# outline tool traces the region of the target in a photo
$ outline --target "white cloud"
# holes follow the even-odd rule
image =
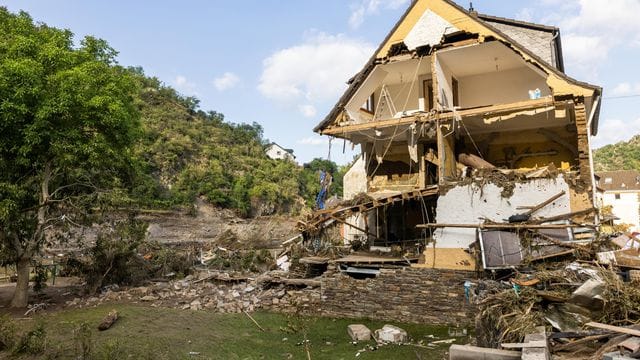
[[[640,0],[543,0],[538,3],[534,3],[529,7],[521,10],[521,14],[532,16],[534,12],[544,15],[534,19],[542,23],[555,24],[562,30],[563,51],[566,59],[567,69],[571,71],[577,71],[581,77],[586,77],[593,81],[597,76],[598,66],[607,59],[611,50],[618,47],[640,46],[640,21],[637,21],[637,16],[640,12]]]
[[[601,118],[601,122],[599,125],[598,135],[592,139],[592,147],[597,148],[605,145],[623,141],[628,141],[633,136],[640,133],[640,118],[630,121],[624,121],[617,119],[605,119],[604,122]]]
[[[317,146],[324,145],[328,144],[328,139],[325,137],[314,136],[310,136],[299,140],[298,139],[297,144],[306,145],[310,145]]]
[[[519,20],[530,22],[534,21],[533,20],[533,14],[531,9],[529,8],[522,8],[517,14],[516,12],[515,18]]]
[[[357,29],[364,22],[366,15],[377,14],[380,8],[389,9],[396,9],[407,4],[410,0],[362,0],[358,3],[355,3],[351,5],[352,12],[349,18],[349,26],[353,29]]]
[[[173,82],[174,87],[180,92],[189,95],[196,95],[198,94],[196,90],[197,88],[196,84],[188,80],[185,76],[181,75],[177,75]]]
[[[215,78],[213,82],[214,85],[218,91],[224,91],[230,89],[234,87],[238,84],[240,80],[238,76],[231,72],[225,72],[222,76]]]
[[[612,91],[612,94],[618,96],[633,95],[640,94],[640,82],[633,84],[632,84],[628,82],[624,82],[615,86]]]
[[[317,113],[315,106],[309,104],[305,104],[303,105],[299,105],[298,108],[303,115],[303,116],[308,117],[314,117]]]
[[[575,33],[570,33],[562,37],[564,59],[569,65],[569,69],[587,74],[597,74],[598,66],[607,59],[608,53],[612,45],[607,39],[601,36],[593,36],[579,35]]]
[[[342,35],[330,35],[325,33],[312,31],[306,34],[303,43],[276,52],[263,61],[263,69],[257,89],[267,98],[286,105],[297,107],[306,115],[311,115],[311,106],[315,107],[318,103],[336,99],[346,88],[345,82],[359,71],[374,51],[374,47],[369,43]]]

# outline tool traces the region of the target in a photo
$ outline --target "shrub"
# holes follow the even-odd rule
[[[16,335],[16,326],[14,322],[9,315],[0,315],[0,351],[11,349],[15,345]]]
[[[119,221],[113,224],[112,231],[99,233],[95,245],[90,251],[90,263],[85,266],[84,273],[89,293],[94,293],[101,287],[108,284],[135,285],[149,278],[151,271],[150,264],[137,254],[137,249],[142,243],[146,235],[147,223],[130,218],[124,221]]]
[[[93,331],[89,323],[85,322],[81,322],[73,331],[73,335],[74,341],[76,348],[76,354],[78,354],[78,359],[85,360],[91,359],[94,351]]]
[[[13,349],[13,354],[18,355],[26,354],[35,355],[42,354],[46,348],[46,332],[42,323],[38,323],[34,329],[27,332],[21,336],[17,344]]]

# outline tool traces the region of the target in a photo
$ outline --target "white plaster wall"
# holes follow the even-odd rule
[[[505,222],[509,216],[527,211],[515,209],[519,206],[534,206],[541,203],[564,190],[566,194],[534,214],[534,217],[545,217],[563,214],[571,212],[569,193],[569,186],[560,175],[557,179],[537,179],[529,182],[516,184],[513,195],[509,199],[502,198],[501,193],[503,189],[493,184],[488,184],[481,188],[475,184],[458,186],[449,190],[446,194],[439,197],[437,202],[436,217],[436,223],[461,224],[478,224],[482,222],[481,218],[486,218],[496,222]],[[476,240],[476,228],[440,228],[433,233],[437,248],[466,248]]]
[[[428,9],[421,17],[404,39],[404,42],[408,49],[412,50],[420,46],[429,45],[433,46],[440,43],[440,41],[443,35],[459,31],[456,27],[432,11]]]
[[[640,230],[640,212],[639,194],[636,192],[620,192],[620,199],[615,199],[615,192],[607,192],[603,194],[602,199],[604,205],[612,205],[612,214],[621,219],[613,222],[617,224],[631,224],[634,228],[634,230]]]
[[[365,163],[365,156],[361,155],[352,166],[345,174],[343,180],[343,196],[346,200],[351,199],[358,194],[367,191],[367,181]],[[348,244],[356,238],[360,236],[365,236],[362,232],[357,230],[350,226],[344,224],[344,238],[346,244]],[[364,217],[360,215],[350,216],[346,221],[349,223],[362,229],[365,229],[365,224]]]
[[[381,92],[380,89],[374,93],[376,112],[376,119],[387,119],[395,117],[401,112],[405,111],[406,112],[414,111],[419,109],[419,98],[421,94],[420,90],[421,84],[419,80],[420,76],[418,76],[414,82],[412,78],[407,78],[403,79],[404,83],[400,84],[387,84],[387,90],[397,112],[392,114],[390,106],[381,104],[380,96]]]
[[[279,159],[283,160],[286,159],[290,160],[294,160],[294,157],[289,153],[287,151],[280,147],[275,145],[272,145],[267,148],[265,152],[268,157],[272,159]]]
[[[542,97],[550,95],[550,90],[544,79],[530,69],[524,67],[504,71],[494,72],[466,77],[458,79],[459,87],[460,105],[464,108],[505,103],[517,102],[529,99],[529,90],[540,89]]]
[[[437,88],[433,91],[437,91],[438,97],[437,102],[438,100],[437,108],[439,104],[439,109],[449,109],[453,107],[452,79],[452,73],[450,69],[438,59],[436,54],[436,63],[435,70],[437,81]]]

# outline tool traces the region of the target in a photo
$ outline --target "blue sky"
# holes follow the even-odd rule
[[[13,11],[26,10],[37,21],[72,30],[78,38],[93,35],[107,40],[119,53],[119,62],[126,66],[142,66],[148,75],[155,76],[184,94],[199,97],[202,109],[222,112],[228,121],[262,123],[267,138],[295,151],[301,163],[316,157],[328,157],[329,141],[314,134],[311,129],[326,115],[345,88],[344,82],[358,71],[409,4],[410,0],[257,0],[175,1],[19,0],[0,0],[0,4]],[[599,135],[592,142],[596,146],[628,139],[640,131],[640,97],[633,96],[640,94],[640,22],[635,18],[640,12],[640,0],[545,0],[531,1],[475,0],[474,7],[482,13],[560,26],[567,73],[580,80],[603,86],[605,90]],[[340,163],[348,162],[354,154],[348,150],[342,155],[342,140],[332,143],[331,159]],[[468,7],[468,1],[457,1],[461,6]]]

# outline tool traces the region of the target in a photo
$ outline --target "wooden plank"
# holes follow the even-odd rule
[[[447,227],[456,228],[467,228],[490,229],[562,229],[578,227],[582,227],[585,225],[571,224],[520,224],[514,223],[480,224],[448,224],[429,223],[425,224],[419,224],[415,226],[418,228],[443,228]]]
[[[449,349],[449,360],[476,360],[481,359],[504,360],[521,360],[521,351],[503,350],[488,348],[484,348],[468,345],[463,345],[453,344]]]
[[[523,348],[529,348],[546,347],[547,345],[546,341],[530,341],[532,342],[522,343],[503,343],[502,342],[501,347],[506,349]]]
[[[432,122],[436,120],[450,120],[454,118],[454,114],[451,112],[438,113],[436,117],[430,116],[426,112],[421,114],[398,118],[382,120],[360,124],[348,125],[330,128],[322,130],[320,134],[329,135],[343,134],[370,129],[378,129],[396,126],[408,125],[417,122]],[[528,109],[552,106],[559,104],[548,98],[542,98],[506,104],[493,105],[465,110],[463,109],[456,113],[462,117],[477,116],[499,113],[515,112]]]
[[[566,194],[564,190],[559,193],[553,196],[547,200],[531,208],[529,211],[525,212],[526,215],[530,215],[556,200]]]
[[[631,329],[627,328],[621,327],[595,322],[590,322],[584,325],[588,326],[611,331],[640,337],[640,330]]]

